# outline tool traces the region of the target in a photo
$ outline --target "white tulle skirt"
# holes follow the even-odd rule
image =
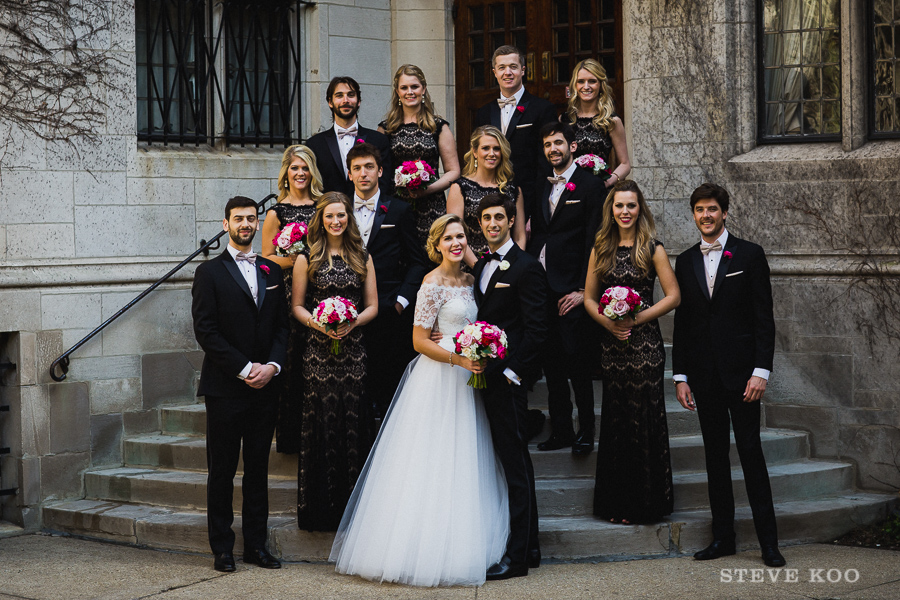
[[[509,530],[508,494],[502,468],[494,453],[487,417],[480,399],[466,383],[470,372],[420,356],[408,366],[345,511],[330,556],[339,573],[358,575],[367,579],[421,586],[482,585],[487,568],[504,556]]]

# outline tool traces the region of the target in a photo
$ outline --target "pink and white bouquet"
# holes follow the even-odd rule
[[[490,358],[504,359],[507,355],[507,338],[503,329],[480,320],[467,325],[454,337],[455,347],[455,352],[473,361],[478,361]],[[486,385],[486,380],[483,373],[478,374],[472,373],[467,384],[477,389],[484,389]]]
[[[602,174],[604,180],[610,177],[610,175],[607,171],[608,165],[604,159],[597,155],[593,154],[585,154],[575,159],[575,163],[584,168],[592,171],[595,176],[601,176]]]
[[[307,223],[299,222],[294,223],[289,223],[282,228],[277,236],[272,241],[278,256],[288,256],[298,254],[305,249],[304,239],[308,231]]]
[[[638,313],[648,307],[642,300],[639,294],[632,288],[625,286],[615,286],[606,289],[599,301],[599,313],[613,320],[621,320],[628,316],[634,318]],[[626,339],[625,343],[629,343]]]
[[[319,304],[313,312],[312,316],[312,320],[316,323],[324,327],[326,330],[337,331],[338,326],[344,323],[351,323],[357,320],[358,316],[358,312],[353,302],[345,298],[338,296],[334,296],[326,299]],[[332,339],[331,350],[332,354],[336,356],[340,353],[340,340],[336,339]]]
[[[404,162],[395,170],[394,179],[395,185],[409,190],[424,189],[436,179],[435,171],[425,162],[421,160]]]

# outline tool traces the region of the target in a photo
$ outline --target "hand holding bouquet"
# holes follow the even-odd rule
[[[593,154],[585,154],[575,159],[575,163],[584,168],[592,171],[595,176],[600,176],[603,181],[612,176],[607,170],[608,166],[605,160],[597,155]]]
[[[338,328],[341,324],[355,322],[358,317],[358,313],[354,304],[349,300],[342,297],[337,296],[326,299],[317,306],[312,315],[312,320],[325,328],[326,332],[331,331],[336,333]],[[340,340],[333,337],[331,347],[332,354],[336,356],[340,353]]]
[[[282,228],[277,236],[272,241],[278,256],[289,256],[298,254],[305,249],[304,239],[308,230],[306,223],[301,222],[297,223],[289,223]]]
[[[473,361],[479,361],[490,358],[504,359],[507,354],[507,338],[505,332],[498,327],[482,321],[478,321],[465,326],[454,338],[456,353]],[[486,380],[483,373],[472,373],[467,384],[477,389],[484,389],[486,385]]]
[[[647,308],[640,296],[634,289],[626,286],[616,286],[606,289],[599,301],[599,312],[613,321],[625,319],[627,317],[635,318],[637,313]],[[626,345],[629,340],[625,340]]]

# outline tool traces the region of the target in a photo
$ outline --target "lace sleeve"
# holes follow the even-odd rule
[[[423,283],[420,288],[417,296],[414,320],[414,325],[426,329],[431,329],[434,324],[440,308],[444,300],[442,296],[440,287],[434,284],[428,283]]]

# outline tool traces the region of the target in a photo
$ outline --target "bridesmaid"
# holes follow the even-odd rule
[[[295,145],[287,148],[283,154],[282,162],[277,181],[278,193],[277,204],[267,212],[262,229],[261,255],[279,264],[283,272],[288,306],[291,307],[292,269],[297,256],[277,257],[272,241],[284,226],[293,222],[309,223],[315,212],[315,203],[323,193],[322,179],[316,165],[315,155],[304,145]],[[278,452],[295,453],[299,452],[300,402],[303,391],[303,381],[301,375],[302,354],[304,346],[302,328],[295,320],[291,318],[291,328],[287,351],[288,363],[285,367],[287,377],[279,396],[279,413],[276,434],[276,447]]]
[[[568,89],[576,92],[570,95],[566,114],[560,118],[569,120],[576,132],[577,149],[574,154],[575,158],[588,154],[594,154],[600,157],[609,165],[610,175],[604,184],[608,188],[626,178],[631,170],[624,126],[620,117],[616,114],[611,88],[608,84],[605,70],[597,60],[588,58],[578,63],[574,68]],[[613,150],[618,164],[613,166],[610,161]]]
[[[680,302],[680,292],[674,273],[662,244],[655,239],[654,219],[636,182],[627,180],[616,184],[604,202],[601,227],[596,236],[585,286],[584,305],[589,315],[604,327],[600,341],[603,391],[594,498],[594,514],[612,523],[656,523],[673,511],[673,491],[663,383],[665,352],[657,319],[676,308]],[[638,313],[634,319],[612,320],[601,314],[599,301],[605,290],[613,286],[632,287],[649,307]],[[665,297],[653,304],[654,282],[658,275]]]
[[[396,72],[393,79],[393,86],[389,109],[384,121],[379,124],[378,131],[389,136],[394,166],[398,167],[405,161],[423,160],[439,175],[439,162],[443,165],[444,174],[424,190],[407,190],[398,186],[395,190],[395,196],[413,204],[416,215],[417,239],[421,247],[425,247],[431,225],[437,218],[445,213],[446,201],[443,193],[460,175],[455,141],[448,122],[435,115],[424,74],[416,65],[404,64]]]
[[[361,328],[377,315],[377,296],[375,272],[371,258],[365,250],[354,216],[353,205],[347,196],[338,192],[328,192],[320,198],[310,225],[308,250],[298,257],[293,267],[293,317],[308,329],[302,374],[306,382],[302,403],[302,421],[298,467],[298,526],[309,531],[336,531],[370,446],[367,442],[368,422],[365,414],[364,381],[366,374],[366,352]],[[335,332],[313,322],[311,313],[323,300],[335,296],[341,296],[353,302],[359,312],[356,322],[341,324]],[[341,340],[340,351],[336,357],[331,351],[332,339]]]
[[[518,215],[525,215],[523,194],[513,183],[514,176],[510,154],[510,144],[500,130],[493,126],[487,125],[476,128],[470,139],[471,148],[465,155],[465,164],[462,176],[451,184],[447,202],[447,213],[455,214],[463,218],[468,229],[469,243],[464,259],[467,266],[473,268],[478,256],[489,250],[480,226],[478,214],[479,201],[486,195],[499,193],[505,195],[515,202]],[[524,250],[526,241],[525,224],[520,218],[513,224],[512,239]]]

